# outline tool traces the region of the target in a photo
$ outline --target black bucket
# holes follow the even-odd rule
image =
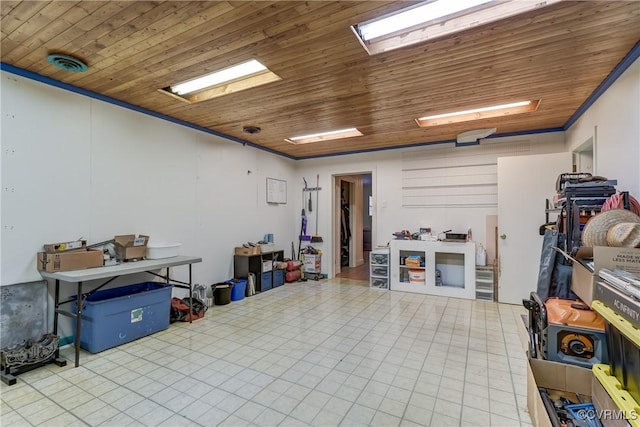
[[[225,305],[231,303],[231,291],[233,285],[229,283],[221,282],[222,283],[213,284],[211,285],[212,293],[214,300],[214,305]]]

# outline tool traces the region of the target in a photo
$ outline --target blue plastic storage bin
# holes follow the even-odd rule
[[[269,271],[261,274],[261,280],[260,287],[259,291],[263,292],[264,291],[272,289],[272,272]]]
[[[284,270],[280,269],[277,269],[273,271],[273,287],[277,287],[283,285],[285,277]]]
[[[233,284],[231,292],[231,301],[236,301],[244,299],[246,293],[247,279],[232,279],[227,282]]]
[[[90,295],[85,301],[82,313],[82,323],[80,337],[80,346],[93,354],[137,339],[168,328],[170,321],[170,310],[172,285],[158,282],[147,282],[99,291]],[[77,314],[77,304],[75,300],[72,304],[72,312]],[[74,329],[75,336],[75,322],[72,322]]]

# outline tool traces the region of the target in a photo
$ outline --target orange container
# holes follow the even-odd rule
[[[596,330],[605,332],[605,320],[597,313],[584,303],[580,301],[559,299],[560,298],[550,298],[545,303],[547,314],[547,322],[550,324],[562,325]]]

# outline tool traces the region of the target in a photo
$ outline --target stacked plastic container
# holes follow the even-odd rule
[[[606,320],[606,333],[609,356],[609,365],[597,364],[592,367],[594,375],[616,405],[623,413],[630,425],[634,427],[640,426],[640,330],[628,321],[600,301],[595,300],[592,304],[592,308]]]

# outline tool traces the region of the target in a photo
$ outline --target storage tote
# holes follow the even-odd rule
[[[247,281],[246,279],[231,279],[226,282],[231,284],[232,286],[230,298],[231,301],[236,301],[244,299],[246,293]]]
[[[90,294],[85,300],[82,311],[82,326],[80,336],[80,347],[92,353],[96,353],[123,344],[168,328],[170,321],[170,314],[172,285],[158,282],[147,282],[98,291]],[[72,312],[77,314],[77,301],[72,302]],[[75,322],[72,322],[74,329],[75,336]]]

